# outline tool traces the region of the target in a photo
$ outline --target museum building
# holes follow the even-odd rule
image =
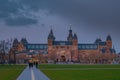
[[[18,41],[16,38],[13,42],[13,48],[20,54],[16,54],[19,55],[25,53],[24,55],[32,56],[34,58],[38,58],[39,60],[49,62],[49,61],[62,62],[72,62],[89,63],[112,63],[112,62],[115,58],[116,54],[115,49],[113,47],[112,43],[112,39],[110,35],[107,36],[105,41],[103,41],[99,38],[94,41],[96,42],[90,43],[80,43],[78,42],[78,38],[76,33],[73,34],[73,32],[71,28],[69,30],[67,39],[64,41],[56,41],[55,38],[52,28],[50,31],[48,35],[47,42],[46,44],[34,44],[30,43],[25,39],[27,38],[22,38],[21,41]],[[15,58],[17,59],[15,60],[19,59],[20,56],[19,56]],[[26,58],[25,56],[24,58]]]

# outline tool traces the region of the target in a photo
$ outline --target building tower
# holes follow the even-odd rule
[[[76,33],[74,33],[73,40],[72,41],[72,45],[73,55],[73,59],[74,61],[78,61],[79,60],[78,56],[79,58],[78,51],[78,39]]]
[[[48,36],[48,46],[52,46],[52,44],[55,39],[52,29],[52,27]]]
[[[106,44],[109,49],[112,48],[112,40],[110,35],[108,35],[106,39]]]
[[[9,58],[9,62],[12,63],[16,64],[16,52],[18,51],[18,47],[19,43],[16,37],[13,42],[12,48],[10,49]]]
[[[25,39],[27,38],[23,38],[22,37],[21,42],[24,46],[25,47],[28,43],[29,42]]]
[[[72,42],[73,38],[73,34],[72,33],[71,26],[69,32],[67,39],[68,41]]]
[[[13,49],[17,51],[18,45],[19,43],[17,38],[15,38],[13,42],[13,46],[11,47],[15,48]]]
[[[73,40],[72,39],[73,43],[74,46],[78,45],[78,40],[77,35],[78,34],[74,33]]]
[[[52,51],[53,47],[53,43],[55,39],[52,29],[52,27],[48,36],[48,51],[47,49],[48,52],[49,60],[53,60],[54,54],[53,53],[53,49]]]

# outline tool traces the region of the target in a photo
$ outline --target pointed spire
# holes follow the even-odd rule
[[[70,28],[69,32],[72,33],[72,30],[71,25],[70,23]]]
[[[68,41],[72,41],[73,37],[71,26],[70,27],[69,33],[67,39]]]
[[[13,42],[13,47],[17,47],[19,43],[17,38],[15,38]]]
[[[70,29],[71,31],[71,26],[72,26],[70,23]]]
[[[77,37],[77,35],[78,34],[74,33],[73,39],[75,40],[79,39]]]
[[[110,34],[109,33],[106,39],[106,41],[112,41]]]
[[[23,38],[22,37],[21,42],[24,46],[29,42],[25,39],[27,38]]]
[[[102,41],[101,38],[97,38],[95,41],[95,43],[98,43]]]
[[[53,34],[52,25],[51,27],[50,34]]]
[[[18,39],[16,37],[13,42],[14,43],[18,43]]]
[[[48,36],[48,40],[49,39],[55,40],[55,38],[53,33],[52,26],[51,27],[51,28],[50,32]]]

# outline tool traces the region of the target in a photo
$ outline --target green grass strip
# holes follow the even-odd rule
[[[26,66],[27,65],[0,65],[0,80],[16,80],[16,79],[24,69]]]
[[[46,74],[51,80],[120,80],[120,75],[119,77],[120,73],[120,65],[78,65],[80,64],[76,65],[66,65],[62,64],[61,66],[61,64],[57,65],[51,64],[53,65],[47,65],[43,64],[39,66],[40,70],[42,70],[42,72]]]

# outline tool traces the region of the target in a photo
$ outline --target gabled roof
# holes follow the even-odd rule
[[[102,41],[100,38],[97,38],[95,41],[95,43],[98,43]]]
[[[101,51],[103,54],[106,52],[106,48],[102,48]]]
[[[78,44],[78,49],[81,50],[93,50],[98,48],[98,44]]]
[[[110,53],[116,53],[115,49],[111,48],[109,49]],[[106,53],[107,48],[106,50],[106,48],[102,48],[101,51],[102,53]]]
[[[109,49],[111,53],[116,53],[115,49],[109,48],[111,49]]]
[[[69,32],[67,39],[68,41],[72,41],[73,37],[71,26]]]
[[[73,39],[75,40],[79,39],[77,37],[77,35],[78,34],[74,33]]]
[[[51,28],[49,35],[48,34],[48,39],[56,40],[55,39],[55,37]]]
[[[21,41],[23,44],[27,44],[28,43],[26,39],[27,38],[22,38]]]
[[[112,41],[111,36],[109,34],[106,39],[106,41]]]
[[[47,44],[27,44],[26,47],[27,50],[47,50]]]
[[[106,42],[99,42],[99,45],[104,46],[106,45]]]
[[[16,37],[13,42],[13,47],[17,47],[19,43],[18,39]]]

